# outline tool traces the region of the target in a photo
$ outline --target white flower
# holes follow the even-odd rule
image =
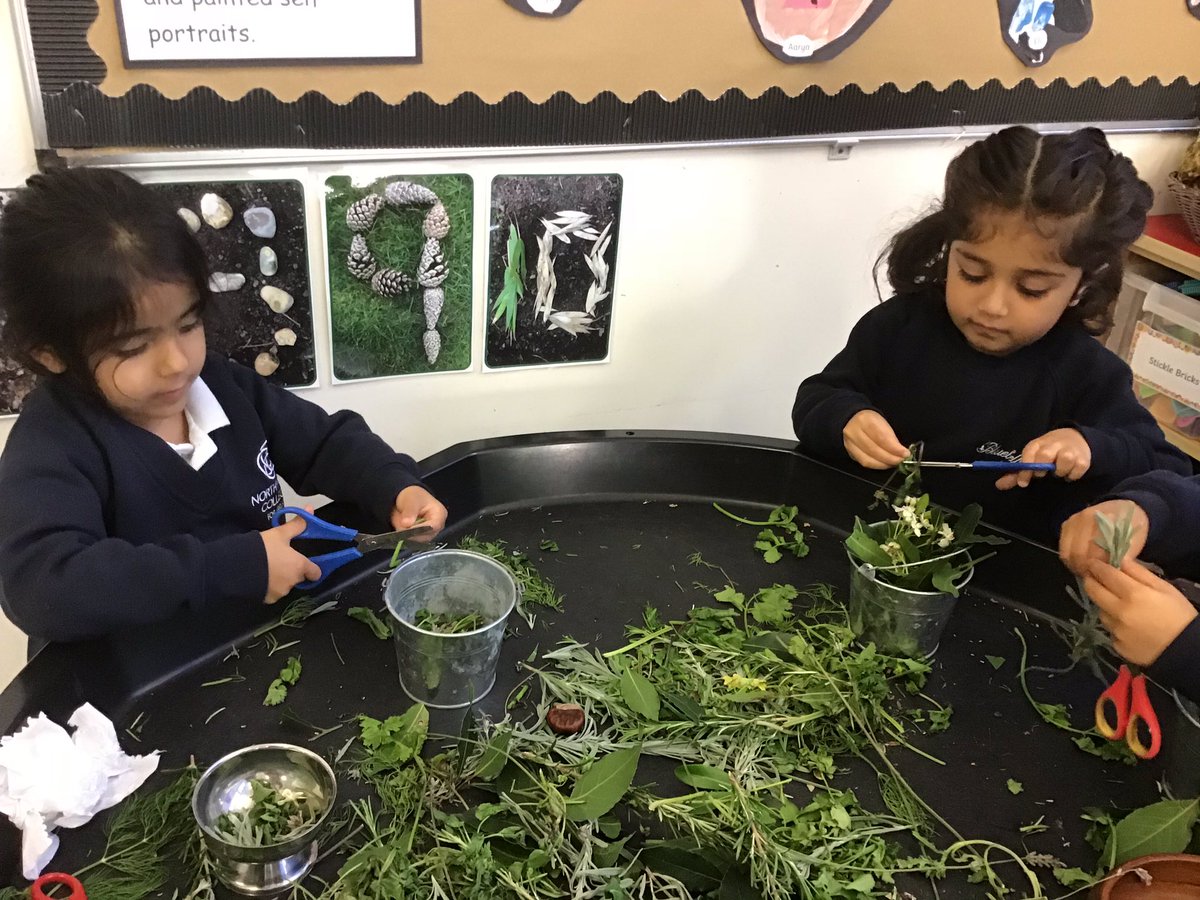
[[[881,545],[881,549],[893,562],[898,564],[904,562],[904,555],[903,550],[897,541],[890,541]]]
[[[948,523],[943,523],[939,533],[940,537],[937,542],[937,547],[944,549],[948,547],[955,539],[955,535]]]

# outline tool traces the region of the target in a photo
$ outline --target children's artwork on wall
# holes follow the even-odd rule
[[[1081,40],[1091,28],[1093,17],[1090,0],[998,0],[1001,32],[1008,47],[1026,66],[1035,67],[1043,65],[1062,47]]]
[[[470,176],[456,174],[415,176],[395,175],[361,184],[344,175],[326,179],[326,217],[333,368],[336,380],[350,380],[468,369],[471,358],[472,312],[471,248],[473,187]]]
[[[489,245],[488,316],[485,363],[490,368],[606,360],[609,354],[622,186],[621,175],[502,176],[493,179]]]
[[[254,369],[274,383],[288,387],[302,387],[316,383],[312,310],[303,185],[297,180],[156,183],[148,185],[168,198],[204,247],[210,269],[211,302],[204,316],[208,348]]]
[[[19,413],[25,398],[36,384],[36,375],[16,361],[5,348],[3,335],[4,323],[4,314],[0,310],[0,415],[10,415]],[[13,194],[13,190],[0,190],[0,217],[2,217],[4,206]]]
[[[760,42],[779,60],[790,63],[817,62],[833,58],[856,41],[889,5],[890,0],[742,0],[745,11]]]
[[[530,16],[545,17],[556,17],[565,15],[575,9],[582,0],[505,0],[508,5]]]

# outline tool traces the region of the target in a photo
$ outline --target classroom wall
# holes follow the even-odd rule
[[[819,368],[840,348],[850,327],[876,300],[870,272],[875,256],[892,231],[923,209],[938,192],[947,162],[962,148],[960,142],[910,140],[859,145],[845,161],[830,161],[825,145],[688,149],[459,160],[374,166],[377,173],[466,172],[476,179],[476,223],[486,222],[489,179],[497,173],[619,172],[625,179],[611,357],[608,364],[483,373],[478,341],[471,372],[330,385],[327,314],[320,235],[320,184],[336,167],[166,171],[153,178],[301,177],[307,181],[320,385],[302,394],[329,409],[356,408],[388,441],[420,458],[469,438],[572,429],[682,429],[790,437],[790,404],[799,379]],[[21,87],[7,0],[0,0],[0,170],[0,187],[16,186],[35,168],[29,119]],[[1188,143],[1185,135],[1132,135],[1113,139],[1158,189]],[[6,684],[23,660],[23,639],[0,620],[0,685]],[[476,319],[484,316],[485,231],[475,229]],[[6,439],[12,420],[0,419],[0,445]]]

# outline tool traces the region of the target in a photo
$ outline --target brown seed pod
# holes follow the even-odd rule
[[[553,704],[548,711],[546,717],[547,725],[556,733],[562,735],[571,735],[581,732],[585,722],[585,714],[583,708],[576,704]]]

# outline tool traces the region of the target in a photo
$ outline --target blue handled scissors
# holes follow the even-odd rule
[[[306,521],[305,530],[295,537],[302,539],[326,540],[351,543],[348,548],[312,557],[311,561],[319,566],[322,575],[316,580],[300,582],[296,587],[303,589],[310,589],[320,584],[336,569],[362,557],[369,552],[382,549],[392,550],[404,540],[431,532],[432,528],[427,525],[419,525],[409,529],[381,534],[363,534],[353,529],[333,524],[303,509],[294,507],[284,507],[272,515],[272,526],[282,525],[285,514],[292,514]]]
[[[1031,462],[1000,460],[977,460],[969,462],[930,462],[922,459],[918,461],[921,467],[942,468],[964,468],[1005,472],[1024,471],[1040,471],[1053,472],[1056,468],[1055,463],[1043,462]]]

